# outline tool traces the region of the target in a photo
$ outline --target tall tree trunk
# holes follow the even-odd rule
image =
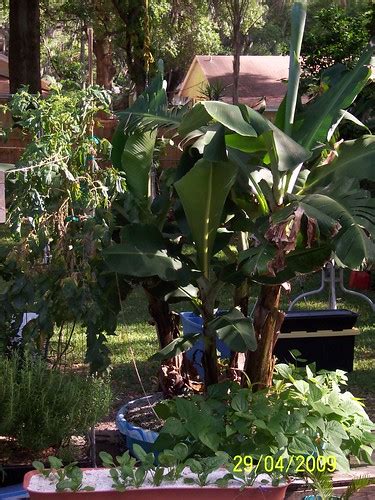
[[[240,63],[241,49],[242,45],[241,40],[240,25],[234,28],[234,32],[233,36],[234,40],[233,47],[233,104],[238,104],[239,100],[238,88],[239,84],[240,67]]]
[[[245,367],[245,371],[254,387],[254,391],[271,386],[275,360],[273,355],[273,351],[281,325],[284,319],[284,314],[279,309],[281,285],[262,285],[254,313],[254,328],[258,344],[256,351],[247,353],[247,357]]]
[[[158,375],[159,385],[159,389],[162,391],[165,398],[169,398],[183,394],[188,390],[200,390],[201,386],[197,372],[193,364],[189,361],[184,352],[161,363]],[[160,348],[164,348],[172,341],[179,336],[179,320],[178,315],[170,310],[168,303],[164,300],[159,298],[152,293],[152,291],[144,287],[148,299],[149,307],[149,312],[155,324]]]
[[[178,323],[172,312],[170,311],[168,303],[164,300],[154,295],[151,291],[144,287],[148,299],[149,307],[149,312],[155,323],[160,349],[165,347],[175,339],[179,334]]]
[[[9,27],[10,31],[9,48],[9,66],[10,92],[15,93],[23,85],[28,85],[30,93],[36,93],[41,91],[40,60],[40,21],[39,0],[10,0],[9,9]]]
[[[128,2],[123,2],[120,0],[111,0],[125,26],[124,37],[124,47],[129,75],[135,86],[137,96],[142,93],[146,84],[146,64],[145,51],[146,47],[145,38],[145,29],[146,7],[143,1],[137,0],[128,0]]]
[[[113,79],[116,73],[116,71],[113,63],[112,52],[112,46],[111,41],[107,36],[102,38],[94,38],[94,51],[96,58],[96,83],[106,89],[111,90],[113,83]]]

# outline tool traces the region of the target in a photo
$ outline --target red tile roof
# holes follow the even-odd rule
[[[240,102],[251,105],[265,97],[268,109],[277,109],[285,95],[287,86],[285,81],[288,77],[289,61],[289,56],[241,56],[240,62],[239,95]],[[201,55],[196,56],[181,87],[181,91],[194,64],[197,62],[210,83],[217,80],[227,87],[224,93],[224,101],[231,102],[233,83],[233,56],[214,56]]]

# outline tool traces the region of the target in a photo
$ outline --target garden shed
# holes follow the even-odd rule
[[[287,88],[286,81],[288,77],[289,57],[285,56],[241,56],[240,61],[239,94],[239,101],[252,107],[265,97],[266,104],[266,113],[271,116],[276,112],[284,97]],[[233,56],[215,55],[196,55],[180,87],[178,97],[183,98],[189,98],[195,101],[202,100],[201,90],[205,85],[217,83],[224,87],[222,101],[232,103],[233,73]]]

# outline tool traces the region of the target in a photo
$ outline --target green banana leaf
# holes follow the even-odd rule
[[[371,75],[371,62],[373,59],[375,43],[371,42],[360,58],[356,66],[351,70],[343,73],[338,83],[334,84],[312,104],[307,106],[306,110],[297,117],[293,128],[292,135],[295,140],[307,149],[310,149],[320,143],[325,143],[333,122],[337,119],[341,110],[348,108],[353,102],[358,94],[365,86]]]
[[[239,352],[245,352],[248,350],[255,351],[257,346],[255,334],[252,320],[246,317],[237,309],[234,308],[226,314],[220,316],[208,323],[209,332],[211,332],[223,341],[232,351]]]
[[[110,270],[122,274],[129,276],[142,278],[156,276],[165,281],[181,281],[186,283],[189,277],[189,271],[180,259],[171,255],[161,234],[155,226],[147,224],[130,224],[123,229],[123,243],[114,245],[103,251],[105,261]]]
[[[324,180],[332,175],[337,179],[344,177],[361,179],[375,180],[375,136],[371,135],[365,135],[358,139],[344,142],[338,147],[336,158],[330,163],[326,165],[322,165],[317,167],[312,170],[301,192],[311,191],[312,188],[320,185],[324,185]]]
[[[237,169],[233,164],[227,161],[215,162],[202,158],[196,162],[194,166],[187,174],[174,184],[186,216],[196,248],[200,268],[203,274],[207,277],[209,276],[209,267],[213,249],[214,243],[221,220],[225,201],[231,188],[235,181]]]
[[[126,177],[127,186],[136,199],[141,200],[148,200],[149,190],[149,179],[150,169],[152,164],[157,132],[153,131],[151,132],[135,133],[127,137],[124,147],[121,159],[122,169],[125,173]]]

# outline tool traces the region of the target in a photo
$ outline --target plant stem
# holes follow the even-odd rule
[[[273,353],[273,349],[277,339],[277,335],[284,318],[284,314],[279,309],[281,285],[262,285],[254,313],[254,327],[258,344],[256,351],[252,352],[248,351],[246,359],[245,372],[249,377],[255,391],[267,387],[271,387],[275,360]]]

